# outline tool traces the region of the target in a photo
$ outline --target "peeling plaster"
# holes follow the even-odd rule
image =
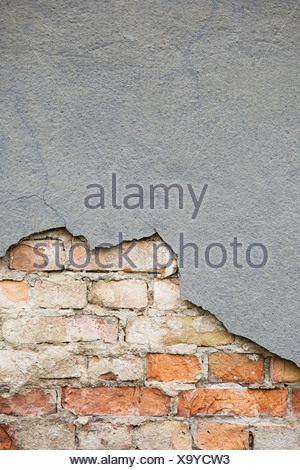
[[[208,2],[203,0],[138,2],[132,1],[105,2],[96,0],[64,2],[23,0],[1,3],[1,31],[3,55],[0,80],[2,103],[2,122],[0,130],[1,164],[0,212],[2,223],[0,239],[1,255],[22,237],[51,228],[64,226],[74,235],[84,235],[92,247],[105,242],[117,244],[119,231],[128,240],[149,236],[156,232],[178,253],[180,232],[184,233],[185,241],[197,243],[203,249],[212,242],[220,242],[227,248],[235,236],[243,243],[243,261],[248,244],[259,242],[268,247],[269,261],[263,269],[233,268],[231,251],[225,266],[219,270],[210,268],[202,261],[198,269],[193,268],[193,250],[180,270],[182,297],[215,314],[231,332],[247,337],[269,350],[300,365],[299,342],[299,289],[296,283],[299,267],[297,197],[299,193],[299,162],[296,145],[296,102],[298,62],[296,47],[299,11],[296,1],[220,1]],[[192,202],[185,198],[184,210],[179,210],[174,199],[169,210],[87,209],[83,202],[88,192],[85,186],[95,183],[108,187],[112,171],[116,173],[122,188],[127,184],[190,184],[199,189],[207,182],[208,190],[197,218],[191,219]]]

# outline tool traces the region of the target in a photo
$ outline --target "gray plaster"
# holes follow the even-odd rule
[[[297,208],[299,161],[296,151],[297,24],[298,12],[296,0],[239,0],[227,1],[183,0],[115,1],[1,0],[1,91],[2,113],[0,140],[1,144],[0,237],[2,256],[10,245],[33,232],[64,226],[75,235],[84,235],[92,247],[102,242],[118,243],[118,233],[122,231],[125,239],[146,237],[156,231],[178,253],[179,232],[184,232],[185,240],[200,245],[200,267],[194,270],[192,257],[185,257],[185,265],[181,270],[181,296],[212,312],[233,332],[251,339],[275,353],[300,363],[299,344],[299,289],[297,283],[299,218]],[[144,210],[112,209],[108,200],[106,209],[89,210],[83,204],[87,184],[98,183],[109,189],[112,171],[116,173],[120,187],[136,182],[147,188],[152,183],[180,183],[185,189],[188,182],[200,193],[202,185],[209,184],[197,219],[191,220],[193,204],[186,193],[183,211],[176,208],[175,197],[169,208],[150,210],[147,191]],[[203,259],[205,247],[216,241],[228,247],[235,235],[243,244],[241,269],[233,268],[231,250],[224,268],[214,269],[207,266]],[[250,268],[245,261],[245,246],[259,241],[268,248],[269,257],[266,267],[259,269]]]

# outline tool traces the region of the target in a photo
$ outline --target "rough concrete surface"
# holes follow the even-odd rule
[[[74,235],[84,235],[92,248],[101,243],[118,244],[120,231],[126,240],[148,236],[156,232],[179,254],[179,232],[184,233],[184,243],[193,242],[199,246],[199,267],[195,268],[193,249],[185,249],[184,267],[180,267],[182,299],[187,299],[216,315],[232,333],[247,337],[271,351],[300,364],[299,343],[299,291],[296,281],[299,264],[298,240],[297,185],[299,181],[299,161],[296,151],[297,38],[299,10],[296,0],[220,1],[193,0],[109,1],[78,1],[14,0],[1,3],[1,125],[0,256],[4,255],[8,247],[31,233],[64,226]],[[163,199],[156,197],[155,209],[150,209],[149,185],[180,183],[183,188],[183,209],[179,209],[176,188],[170,190],[170,209],[163,208]],[[246,248],[253,243],[263,243],[268,249],[268,262],[263,268],[252,268],[246,262]],[[218,269],[207,266],[204,256],[205,248],[212,243],[222,243],[227,251],[226,265]],[[91,184],[101,184],[105,190],[105,208],[89,209],[84,205],[84,197],[97,191],[85,188]],[[128,209],[123,204],[124,197],[135,191],[124,186],[138,183],[144,188],[144,208]],[[198,214],[193,220],[194,205],[187,184],[191,184],[198,200],[204,185],[208,185]],[[239,268],[233,266],[232,246],[234,236],[243,244],[239,253]],[[111,174],[117,174],[117,209],[112,207]],[[262,254],[257,247],[251,254],[253,263],[259,264]],[[219,251],[214,259],[215,265],[220,259]]]

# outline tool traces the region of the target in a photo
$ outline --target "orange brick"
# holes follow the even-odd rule
[[[229,382],[252,383],[263,383],[264,379],[263,358],[258,356],[250,356],[245,354],[229,353],[223,353],[214,353],[209,356],[209,380],[212,382]]]
[[[200,388],[195,390],[187,392],[183,392],[179,394],[178,412],[178,416],[205,415],[232,415],[257,416],[261,415],[278,416],[284,416],[287,414],[288,398],[288,390],[284,389],[256,390],[258,389],[220,389]]]
[[[67,387],[63,389],[62,400],[63,407],[79,415],[121,416],[161,416],[169,413],[170,399],[160,391],[156,389],[129,387],[103,387],[94,388],[90,387],[84,388],[75,388]]]
[[[299,417],[300,417],[300,389],[298,389],[293,391],[293,412],[294,416]]]
[[[7,397],[0,395],[0,414],[11,415],[47,415],[52,414],[56,412],[55,392],[44,390],[40,390],[34,389],[32,390],[27,390],[17,394]]]
[[[197,445],[200,449],[215,450],[244,450],[249,448],[249,433],[247,425],[225,423],[205,422],[203,423],[198,423],[196,429],[196,441]]]
[[[16,450],[17,448],[15,438],[14,436],[15,432],[14,428],[10,425],[4,424],[0,424],[0,450]]]
[[[285,360],[280,358],[271,358],[271,375],[273,383],[282,383],[284,382],[289,383],[300,382],[300,369],[297,365],[290,361]]]
[[[57,241],[50,239],[46,239],[42,240],[33,240],[25,241],[13,247],[10,252],[9,263],[9,268],[21,271],[56,271],[62,269],[61,267],[64,261],[64,256],[63,245],[61,241],[58,241],[61,245],[56,247]],[[56,261],[56,251],[57,249],[57,259]]]
[[[162,354],[148,354],[147,359],[147,378],[151,381],[172,381],[191,382],[195,382],[200,379],[201,365],[197,356]]]
[[[0,307],[9,307],[17,305],[21,305],[28,300],[28,284],[22,281],[10,281],[0,281]]]

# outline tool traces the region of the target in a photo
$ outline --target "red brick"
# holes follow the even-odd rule
[[[271,375],[273,383],[291,383],[300,382],[300,368],[295,364],[291,361],[286,360],[279,358],[271,358]]]
[[[193,391],[179,393],[178,416],[205,415],[228,415],[255,416],[264,415],[281,417],[287,415],[288,397],[288,390],[284,389],[266,389],[262,390],[252,389],[220,389],[200,388]]]
[[[148,354],[147,359],[147,378],[151,381],[179,381],[188,383],[189,382],[195,382],[200,379],[201,365],[199,360],[196,356],[182,355],[160,354]]]
[[[44,390],[40,390],[34,389],[32,390],[27,390],[17,394],[7,397],[0,395],[0,414],[11,415],[47,415],[52,414],[56,412],[55,392]]]
[[[249,433],[247,425],[226,423],[204,422],[202,423],[198,423],[196,429],[196,444],[200,449],[215,450],[244,450],[249,448]]]
[[[169,413],[170,399],[160,391],[155,389],[128,387],[102,387],[94,388],[90,387],[84,388],[75,388],[67,387],[63,389],[62,400],[63,407],[79,415],[121,416],[161,416]]]
[[[0,424],[0,450],[16,450],[17,448],[15,436],[15,432],[14,428],[10,425],[4,424]]]
[[[293,412],[294,416],[299,417],[300,417],[300,389],[298,389],[293,391]]]
[[[264,377],[263,358],[258,356],[233,353],[224,353],[221,352],[210,354],[208,363],[209,367],[209,380],[212,382],[229,382],[252,383],[263,383]]]

